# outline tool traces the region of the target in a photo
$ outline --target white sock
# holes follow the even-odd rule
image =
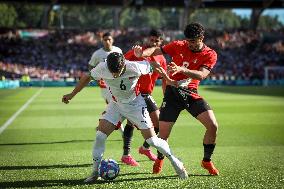
[[[157,137],[158,136],[154,136],[146,140],[146,141],[149,145],[154,147],[160,152],[168,158],[171,162],[173,165],[173,163],[176,164],[178,163],[179,164],[181,163],[172,153],[168,144],[167,141],[166,141],[162,139]]]
[[[107,135],[100,131],[97,131],[96,133],[96,137],[95,142],[93,148],[93,171],[96,172],[98,171],[98,168],[103,156],[103,154],[105,150],[105,144],[107,137]]]

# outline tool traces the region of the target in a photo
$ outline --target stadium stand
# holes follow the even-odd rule
[[[93,31],[65,30],[7,30],[0,35],[0,74],[7,79],[20,79],[23,75],[27,75],[33,80],[62,81],[75,81],[79,79],[82,73],[88,70],[87,63],[92,53],[100,47],[100,40],[103,30]],[[284,61],[284,30],[272,31],[259,31],[255,32],[246,30],[235,30],[233,31],[209,31],[206,35],[206,44],[215,49],[218,53],[218,61],[216,67],[204,84],[241,84],[261,85],[264,78],[264,67],[271,66],[281,66]],[[115,45],[121,47],[124,52],[131,48],[133,44],[142,43],[145,37],[146,29],[142,30],[129,29],[127,30],[112,30],[115,40]],[[166,37],[166,42],[183,37],[181,31],[165,31]],[[284,79],[284,73],[281,72],[271,76],[276,79]]]

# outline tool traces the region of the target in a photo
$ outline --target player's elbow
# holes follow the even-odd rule
[[[90,75],[88,74],[84,74],[81,76],[81,80],[83,80],[85,82],[89,83],[91,80],[92,79]]]
[[[209,75],[206,73],[200,72],[202,73],[198,74],[198,78],[197,79],[201,81],[202,80],[207,79],[205,78]]]

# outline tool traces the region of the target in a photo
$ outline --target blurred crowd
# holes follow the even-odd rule
[[[14,79],[19,78],[24,75],[28,75],[31,79],[59,81],[60,80],[66,80],[71,78],[75,80],[79,79],[82,73],[88,71],[88,62],[93,52],[101,47],[100,39],[105,30],[91,31],[65,30],[50,30],[46,31],[40,30],[27,30],[23,31],[19,30],[9,31],[0,31],[0,74],[8,78]],[[284,30],[272,31],[257,31],[235,30],[231,31],[207,31],[204,42],[218,52],[218,61],[209,78],[213,80],[262,80],[264,77],[264,67],[269,66],[284,66]],[[126,30],[111,30],[115,40],[114,45],[120,47],[125,53],[135,44],[142,44],[144,41],[149,29],[142,29],[138,30],[132,29]],[[183,38],[182,31],[165,31],[165,44],[172,40]],[[284,78],[283,70],[270,77],[277,77]]]
[[[246,80],[262,80],[264,77],[264,68],[268,66],[284,66],[284,35],[283,31],[258,32],[248,31],[235,31],[230,33],[224,32],[222,36],[216,37],[216,43],[212,37],[209,43],[212,47],[216,49],[218,53],[218,62],[214,71],[213,77],[229,79]],[[284,73],[282,69],[280,73],[274,73],[284,79]],[[270,76],[273,77],[273,72]]]

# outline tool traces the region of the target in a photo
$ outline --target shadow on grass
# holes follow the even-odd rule
[[[46,187],[63,186],[70,186],[81,185],[85,185],[84,180],[80,179],[78,180],[43,180],[25,181],[20,181],[4,182],[0,182],[1,189],[2,188],[18,188],[31,187],[35,187],[37,188],[42,187]]]
[[[64,165],[47,165],[39,166],[41,165],[37,166],[36,165],[34,166],[0,166],[0,170],[17,170],[34,169],[49,169],[66,168],[73,168],[86,167],[90,167],[93,165],[91,164],[87,164],[71,165],[66,165],[62,164]]]
[[[127,173],[121,173],[120,172],[119,177],[125,176],[138,175],[152,175],[152,173],[148,172],[129,172]]]
[[[154,177],[152,173],[142,172],[131,172],[129,173],[119,174],[119,175],[115,180],[111,181],[107,181],[100,179],[96,181],[96,182],[92,184],[88,184],[84,183],[84,179],[80,179],[66,180],[67,179],[59,180],[43,180],[23,181],[22,181],[0,182],[1,189],[2,188],[14,188],[33,187],[45,187],[66,186],[70,186],[91,185],[95,187],[102,184],[113,183],[131,182],[133,181],[142,182],[146,180],[159,180],[163,179],[167,180],[172,179],[177,179],[179,178],[175,175],[169,176],[155,176]],[[189,177],[201,176],[205,176],[212,177],[211,175],[195,174],[189,174]],[[133,176],[136,175],[145,175],[145,177],[127,178],[122,178],[124,177]],[[79,165],[82,166],[89,166],[89,164],[82,164],[84,165]]]
[[[228,86],[224,87],[209,87],[204,89],[208,91],[227,93],[240,94],[249,95],[268,96],[284,97],[284,87],[265,87],[247,86]]]
[[[50,169],[67,168],[75,168],[86,167],[90,167],[91,169],[92,164],[86,164],[70,165],[63,164],[59,165],[36,165],[20,166],[0,166],[0,170],[18,170],[35,169]],[[130,166],[125,164],[121,162],[120,161],[119,166]],[[147,162],[152,160],[141,160],[137,162]]]
[[[122,179],[117,178],[116,180],[110,181],[99,180],[92,184],[85,184],[83,179],[67,180],[66,179],[62,180],[44,180],[24,181],[18,181],[4,182],[0,182],[1,189],[2,188],[15,188],[34,187],[38,187],[36,188],[43,187],[49,187],[64,186],[68,186],[91,185],[95,188],[97,184],[98,185],[109,183],[115,183],[126,182],[137,181],[142,182],[140,181],[150,180],[171,179],[175,179],[178,177],[176,176],[161,176],[159,177],[132,178]],[[134,175],[133,173],[129,173],[129,175]],[[139,174],[146,174],[144,173],[136,173]]]
[[[198,177],[202,176],[203,178],[203,176],[206,177],[216,177],[209,174],[188,174],[189,177]]]
[[[119,166],[124,166],[128,167],[131,166],[124,163],[121,161],[118,162]],[[141,163],[142,162],[154,162],[150,160],[145,160],[147,159],[143,160],[136,160],[136,161]]]
[[[11,146],[9,145],[13,146],[16,145],[14,146],[20,145],[18,146],[25,145],[35,145],[50,144],[59,144],[74,143],[92,142],[95,140],[72,140],[68,141],[63,141],[47,142],[42,142],[26,143],[6,143],[0,144],[0,146]],[[115,140],[106,140],[109,141],[122,141],[122,139],[117,139]]]

